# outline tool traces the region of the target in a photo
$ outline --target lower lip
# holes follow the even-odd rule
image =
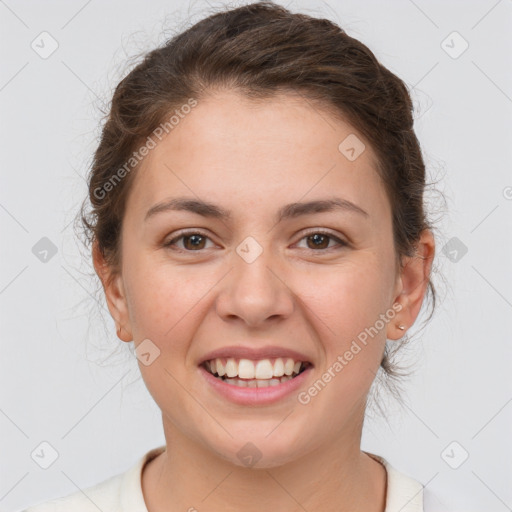
[[[269,386],[261,388],[255,388],[241,387],[229,384],[221,379],[214,376],[201,366],[199,368],[200,372],[209,384],[222,396],[235,403],[242,405],[264,405],[274,403],[296,391],[306,380],[313,366],[310,366],[297,376],[275,386]]]

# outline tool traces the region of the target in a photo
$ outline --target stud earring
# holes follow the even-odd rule
[[[405,330],[405,326],[401,324],[397,326],[400,330]]]

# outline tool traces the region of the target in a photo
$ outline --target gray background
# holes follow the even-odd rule
[[[0,418],[0,511],[12,511],[95,484],[130,467],[147,450],[164,443],[160,413],[140,379],[136,360],[115,334],[114,324],[91,276],[90,258],[75,239],[72,220],[86,192],[85,176],[99,131],[100,109],[127,68],[126,59],[149,48],[211,12],[206,2],[151,1],[0,1],[0,120],[1,155],[0,222],[2,232],[0,278],[1,365]],[[386,457],[392,465],[422,482],[452,511],[503,511],[512,509],[512,383],[511,379],[512,231],[511,115],[512,111],[512,1],[340,1],[321,2],[279,2],[293,10],[330,18],[371,48],[379,59],[411,87],[416,110],[416,127],[431,177],[446,196],[446,206],[435,194],[429,199],[438,222],[437,269],[448,283],[437,280],[442,301],[432,323],[417,336],[405,357],[416,364],[414,376],[405,383],[407,405],[385,404],[391,421],[371,417],[365,424],[362,448]],[[46,441],[58,452],[58,459],[45,470],[30,456]],[[52,39],[59,45],[52,55],[40,55],[51,49]],[[57,253],[44,253],[52,243]]]

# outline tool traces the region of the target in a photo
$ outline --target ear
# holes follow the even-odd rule
[[[122,277],[120,273],[113,274],[111,269],[106,262],[104,257],[99,248],[97,241],[94,241],[92,249],[92,257],[95,270],[102,283],[103,289],[105,293],[107,305],[111,315],[116,324],[117,331],[117,335],[122,341],[129,342],[134,340],[131,331],[130,319],[124,286]]]
[[[387,326],[387,338],[393,340],[399,339],[405,334],[406,330],[412,326],[416,319],[420,311],[423,300],[427,291],[435,249],[435,242],[433,234],[427,229],[422,232],[419,240],[416,245],[416,251],[415,255],[409,257],[405,257],[402,269],[397,279],[397,283],[395,291],[394,302],[399,304],[401,308],[393,322],[389,322]],[[398,328],[399,324],[406,327],[402,330]]]

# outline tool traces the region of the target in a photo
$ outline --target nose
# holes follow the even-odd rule
[[[216,307],[217,314],[224,320],[231,321],[236,319],[253,328],[262,326],[271,321],[277,322],[290,316],[294,308],[294,300],[293,293],[286,283],[284,271],[272,261],[272,257],[268,255],[270,251],[265,251],[250,263],[234,253],[233,262],[234,267],[221,282],[222,286],[217,296]]]

